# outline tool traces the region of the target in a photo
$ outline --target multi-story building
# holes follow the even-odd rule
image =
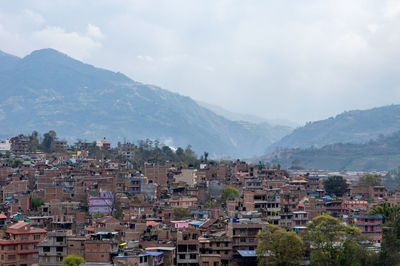
[[[266,190],[260,190],[252,192],[244,192],[244,205],[247,211],[258,211],[264,213],[269,221],[273,224],[278,225],[280,217],[279,213],[281,209],[280,205],[281,201],[280,199],[281,189],[270,189]]]
[[[258,177],[246,177],[244,178],[245,182],[245,187],[246,191],[251,191],[262,190],[263,186],[262,183],[262,179]]]
[[[309,220],[309,216],[307,212],[305,211],[296,211],[294,212],[293,213],[293,226],[294,228],[298,228],[305,227],[307,223]]]
[[[238,250],[255,250],[257,246],[257,236],[258,232],[262,230],[263,224],[255,222],[242,221],[238,220],[239,221],[235,221],[229,222],[227,235],[232,238],[232,249],[235,255]]]
[[[177,266],[199,266],[199,242],[198,238],[199,236],[197,230],[193,229],[186,228],[181,230],[177,232]]]
[[[218,262],[222,265],[228,265],[232,257],[232,238],[227,235],[225,231],[221,231],[216,233],[204,236],[199,238],[200,252],[200,256],[203,257],[202,262],[209,260],[212,258],[213,262]],[[214,264],[209,264],[212,265]]]
[[[28,152],[29,144],[29,138],[22,136],[19,136],[11,138],[11,150],[14,154],[18,155],[22,155],[27,153]]]
[[[198,199],[196,198],[184,197],[180,197],[182,198],[175,199],[171,199],[169,202],[171,206],[171,207],[175,208],[178,207],[189,208],[196,207],[197,205]]]
[[[353,220],[353,225],[361,230],[363,234],[367,235],[369,239],[377,243],[381,243],[382,239],[382,226],[383,216],[381,215],[354,215]]]
[[[3,236],[0,240],[0,264],[6,266],[18,265],[23,266],[31,265],[39,263],[39,251],[36,245],[44,239],[46,234],[46,230],[42,229],[37,229],[31,228],[30,223],[26,222],[20,221],[8,227],[5,231]]]
[[[7,139],[3,141],[0,141],[0,153],[10,151],[11,149],[11,141],[8,139]]]
[[[114,196],[112,192],[108,191],[104,191],[100,190],[98,194],[99,195],[94,195],[88,196],[89,204],[89,211],[90,213],[94,213],[98,212],[108,214],[112,213],[114,205]]]
[[[48,266],[55,266],[60,265],[64,257],[68,255],[67,238],[65,231],[61,231],[57,232],[47,232],[46,239],[38,244],[39,250],[39,263]]]
[[[133,159],[135,154],[134,155],[135,149],[135,145],[132,143],[123,143],[125,144],[118,143],[117,150],[118,150],[118,154],[123,156],[124,157],[128,159]]]
[[[107,141],[105,137],[103,139],[97,140],[96,141],[96,146],[100,148],[105,150],[109,150],[111,147],[111,143]]]

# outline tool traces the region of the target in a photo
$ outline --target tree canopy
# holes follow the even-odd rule
[[[240,196],[240,194],[239,190],[231,186],[225,186],[223,189],[222,195],[221,197],[223,201],[230,200],[228,199],[233,199]]]
[[[85,263],[84,257],[83,259],[82,257],[75,255],[67,255],[63,260],[61,265],[64,266],[78,266]]]
[[[287,232],[282,228],[278,226],[272,225],[267,225],[263,230],[258,233],[257,237],[258,241],[258,245],[256,251],[258,258],[258,266],[269,265],[300,265],[303,254],[303,242],[301,238],[294,232]]]
[[[324,187],[327,194],[333,194],[337,196],[343,196],[347,190],[348,189],[348,185],[346,184],[346,180],[341,176],[331,176],[329,177],[324,182]]]
[[[379,263],[382,265],[400,265],[400,206],[386,202],[381,205],[374,208],[369,211],[369,215],[382,215],[383,217],[384,230],[383,231],[383,238],[381,246],[381,250],[379,258]]]
[[[359,229],[348,225],[343,224],[340,220],[328,215],[322,215],[314,218],[308,225],[308,229],[305,234],[305,238],[310,248],[311,265],[370,265],[374,259],[374,255],[360,246],[359,243],[363,238]]]
[[[191,217],[191,214],[189,210],[185,208],[181,207],[178,207],[173,209],[175,218],[180,219]]]
[[[380,186],[381,184],[382,179],[380,175],[372,174],[365,174],[367,175],[360,176],[358,180],[358,184],[361,185],[376,186]]]
[[[39,207],[43,205],[44,203],[44,202],[41,198],[37,197],[32,197],[32,209],[37,210],[38,208]]]

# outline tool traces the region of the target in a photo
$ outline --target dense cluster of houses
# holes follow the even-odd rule
[[[28,154],[23,138],[1,144],[24,161],[21,166],[14,168],[8,164],[7,158],[0,159],[0,225],[1,229],[0,250],[0,264],[4,266],[41,264],[46,265],[59,265],[68,254],[82,256],[88,264],[105,265],[198,265],[202,266],[239,265],[255,265],[256,258],[257,234],[266,224],[274,224],[298,232],[304,230],[308,221],[322,214],[328,214],[359,228],[370,240],[372,247],[378,248],[382,239],[382,216],[365,214],[369,209],[385,201],[400,204],[400,191],[389,192],[382,186],[362,186],[348,181],[348,190],[342,198],[325,193],[322,177],[310,174],[293,176],[277,168],[268,168],[263,165],[250,165],[241,161],[202,164],[197,169],[177,167],[171,163],[146,163],[139,170],[122,161],[89,159],[86,152],[71,154],[62,152],[48,154],[40,153]],[[223,190],[228,185],[238,190],[241,195],[223,202],[219,200]],[[188,214],[182,218],[176,210],[184,208]],[[129,157],[132,150],[125,146],[120,148]],[[108,143],[103,140],[97,143],[107,149]]]

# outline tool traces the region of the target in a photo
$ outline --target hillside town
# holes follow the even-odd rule
[[[379,175],[364,175],[350,179],[327,173],[322,175],[315,171],[284,170],[277,164],[264,163],[250,164],[240,160],[228,161],[209,160],[207,152],[195,163],[189,163],[149,158],[138,160],[137,146],[131,143],[119,143],[115,148],[105,137],[92,143],[80,141],[70,146],[66,141],[58,140],[54,131],[45,134],[40,144],[36,136],[17,136],[0,142],[0,186],[1,265],[61,265],[65,258],[72,255],[83,258],[87,265],[168,265],[189,266],[256,265],[261,257],[278,257],[271,249],[260,253],[263,232],[269,228],[282,228],[284,234],[288,232],[301,236],[310,231],[317,218],[335,219],[340,225],[355,227],[362,237],[363,248],[375,254],[381,253],[385,215],[373,211],[380,207],[399,205],[400,201],[400,190],[389,191],[379,183]],[[300,263],[305,265],[310,263],[315,245],[310,243],[301,254]]]

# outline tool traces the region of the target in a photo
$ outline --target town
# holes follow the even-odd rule
[[[0,265],[60,265],[69,259],[92,265],[198,265],[202,266],[245,265],[347,265],[349,261],[365,265],[398,262],[397,227],[400,198],[400,190],[390,191],[382,186],[380,173],[361,173],[349,178],[344,175],[316,171],[281,169],[279,163],[260,162],[253,165],[240,160],[211,160],[206,152],[198,158],[189,147],[175,149],[150,140],[141,141],[138,145],[126,142],[113,145],[105,138],[90,142],[80,140],[71,145],[57,137],[56,132],[50,131],[41,137],[36,131],[29,136],[19,135],[0,142],[0,179],[1,191],[0,220],[1,232]]]

